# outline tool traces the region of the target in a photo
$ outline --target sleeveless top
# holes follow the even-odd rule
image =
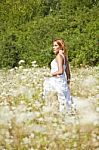
[[[51,73],[53,73],[57,71],[58,71],[58,66],[55,58],[51,63]],[[60,54],[63,58],[64,60],[64,64],[63,65],[64,71],[60,76],[60,77],[65,78],[65,71],[66,67],[64,55]]]

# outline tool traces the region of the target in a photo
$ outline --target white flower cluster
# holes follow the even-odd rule
[[[32,66],[33,67],[35,68],[38,67],[37,62],[36,61],[33,61],[31,62]]]
[[[36,68],[36,61],[33,61],[32,64],[33,67],[29,68],[24,68],[20,69],[19,67],[15,69],[16,68],[6,71],[0,71],[0,150],[12,150],[16,149],[23,150],[27,149],[28,150],[38,150],[49,149],[49,150],[53,149],[57,150],[58,149],[68,150],[73,149],[88,149],[98,149],[98,143],[99,137],[98,132],[98,127],[99,121],[94,120],[94,113],[99,113],[99,109],[98,105],[96,106],[99,95],[98,94],[98,85],[97,78],[98,80],[97,67],[94,71],[90,69],[85,70],[83,69],[74,70],[73,75],[72,74],[73,79],[71,85],[71,90],[73,97],[73,99],[76,103],[77,111],[79,108],[78,114],[74,116],[65,114],[61,114],[55,109],[50,107],[50,105],[45,105],[52,102],[57,102],[55,95],[50,93],[50,97],[46,100],[42,98],[44,77],[49,76],[49,69],[45,67],[41,68]],[[93,107],[89,109],[89,105],[88,105],[90,101],[94,103],[96,107],[93,112],[91,110]],[[20,66],[26,62],[24,60],[20,60],[19,64]],[[86,121],[81,124],[82,117],[87,118]],[[95,73],[95,77],[93,76],[93,72]],[[83,94],[83,98],[79,95]],[[83,84],[83,81],[86,82],[86,84]],[[87,97],[88,98],[84,97],[87,93]],[[89,111],[92,115],[89,116]],[[89,120],[90,119],[92,124],[90,124]],[[75,106],[71,106],[74,108],[75,110]],[[81,115],[83,111],[83,117]],[[75,93],[77,94],[75,98]],[[93,123],[92,121],[93,118]]]
[[[23,60],[21,60],[17,63],[20,65],[24,64],[26,62]]]

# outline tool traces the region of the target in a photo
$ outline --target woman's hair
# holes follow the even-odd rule
[[[53,42],[57,42],[57,44],[58,44],[65,55],[67,58],[68,56],[67,51],[67,47],[66,49],[65,44],[63,40],[61,39],[54,39]]]

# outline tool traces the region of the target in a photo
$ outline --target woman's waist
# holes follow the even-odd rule
[[[66,79],[65,74],[62,74],[60,75],[50,77],[57,80],[65,80],[66,82]]]
[[[66,78],[65,75],[65,73],[60,74],[52,77],[59,78]],[[52,75],[54,72],[51,72]]]

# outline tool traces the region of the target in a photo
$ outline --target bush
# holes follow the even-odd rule
[[[74,1],[64,0],[60,1],[58,0],[52,1],[40,0],[32,1],[34,0],[24,1],[20,1],[16,0],[13,4],[10,0],[7,1],[2,1],[0,6],[1,10],[1,34],[0,38],[1,42],[0,47],[0,67],[12,67],[17,66],[19,60],[24,59],[28,66],[33,60],[36,60],[39,66],[48,65],[53,57],[52,50],[52,39],[56,37],[64,39],[69,48],[69,61],[72,63],[70,64],[79,66],[80,64],[87,65],[98,65],[99,56],[98,52],[99,46],[98,27],[99,25],[98,21],[98,17],[99,1],[79,1],[77,0],[74,4]]]

